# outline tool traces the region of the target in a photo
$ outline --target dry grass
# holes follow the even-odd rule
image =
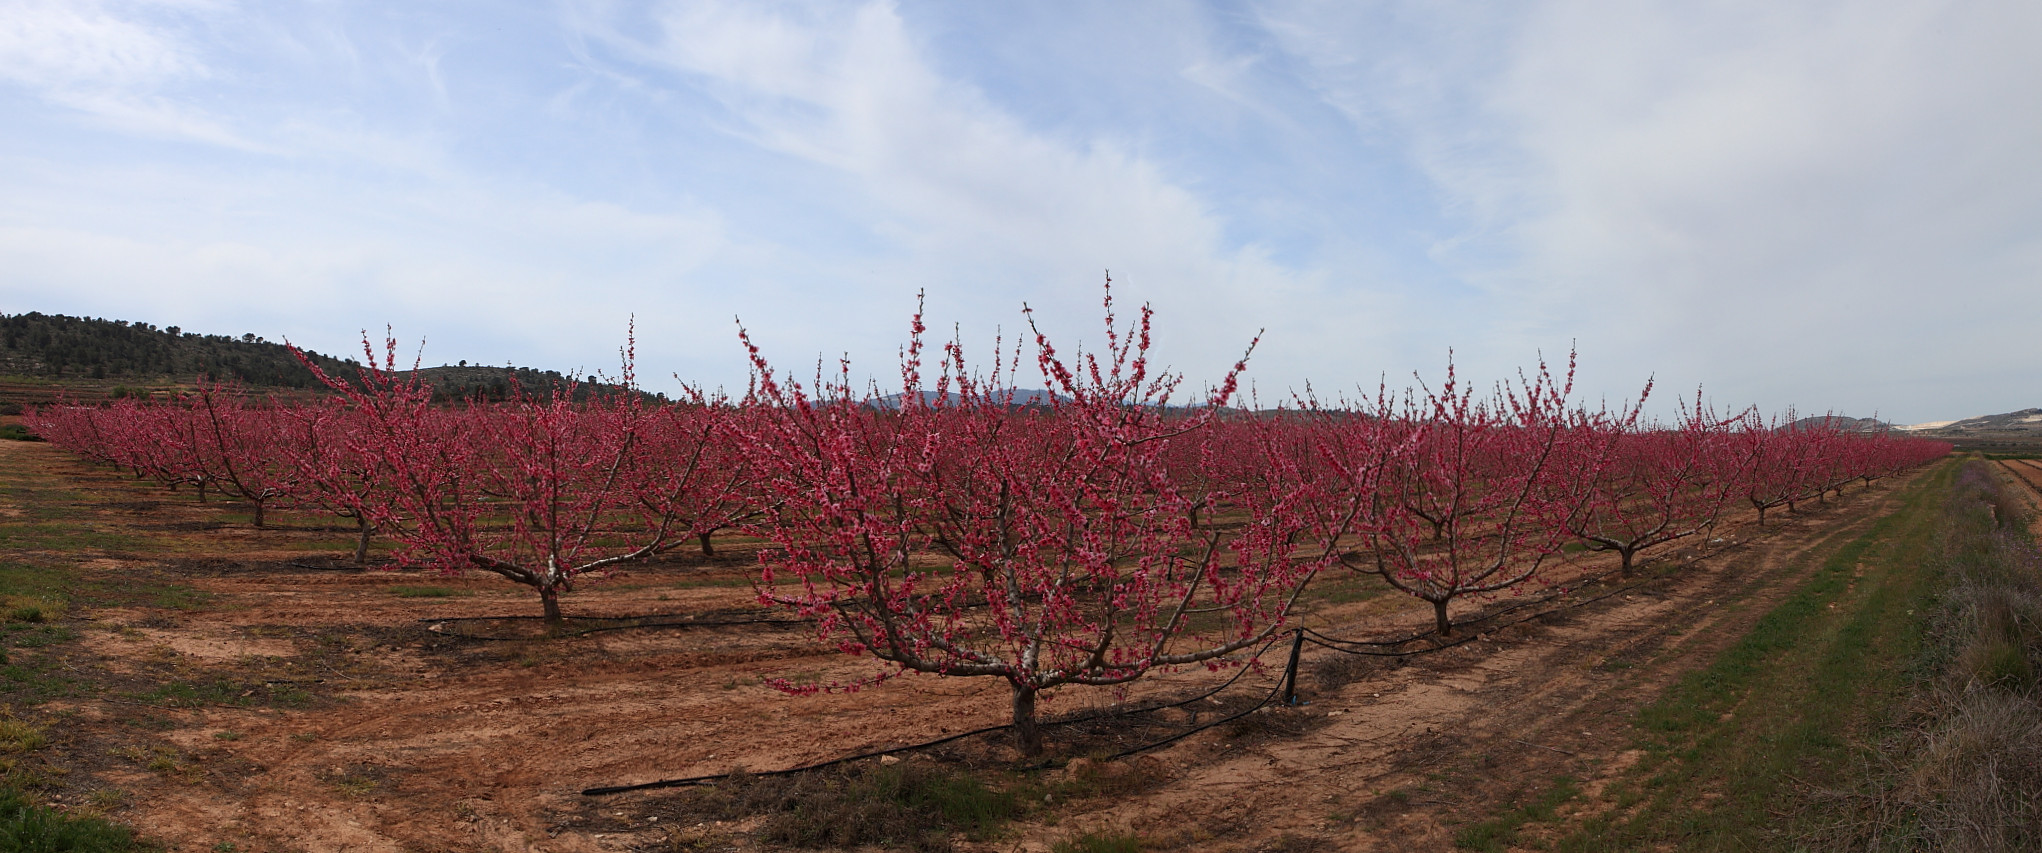
[[[1958,853],[2042,849],[2042,687],[2036,678],[2042,659],[2042,554],[2026,534],[2027,524],[2010,483],[1992,477],[1984,463],[1974,463],[1963,473],[1949,514],[1942,567],[1949,585],[1929,619],[1929,639],[1916,692],[1908,700],[1909,720],[1880,751],[1890,758],[1871,771],[1864,790],[1839,795],[1854,806],[1822,843],[1833,849],[1905,850],[1928,849]]]

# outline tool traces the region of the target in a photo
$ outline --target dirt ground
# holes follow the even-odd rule
[[[576,851],[759,848],[746,823],[679,822],[670,790],[583,797],[581,788],[751,769],[776,770],[1002,723],[1006,689],[995,680],[907,677],[852,695],[787,696],[761,685],[761,677],[856,678],[874,667],[821,646],[799,625],[673,626],[599,632],[565,639],[473,639],[468,634],[516,635],[536,613],[536,597],[494,576],[444,577],[349,567],[345,524],[287,513],[268,530],[249,528],[245,513],[86,466],[46,445],[0,441],[0,474],[65,496],[67,524],[92,534],[62,549],[13,556],[74,571],[92,589],[64,619],[78,638],[32,651],[70,688],[14,707],[51,728],[51,745],[40,751],[52,803],[107,812],[176,851]],[[1553,577],[1573,592],[1469,627],[1478,640],[1433,654],[1362,660],[1308,647],[1298,685],[1307,705],[1261,711],[1239,724],[1202,731],[1125,765],[1148,780],[1133,791],[1043,806],[993,841],[959,843],[962,849],[1039,851],[1086,831],[1137,833],[1158,850],[1445,850],[1459,829],[1568,776],[1591,794],[1631,763],[1631,714],[1740,635],[1795,581],[1796,557],[1876,518],[1898,490],[1887,481],[1799,513],[1772,512],[1763,530],[1744,512],[1696,547],[1654,554],[1637,581],[1588,583],[1613,565],[1599,557],[1569,561]],[[714,560],[686,554],[586,585],[563,600],[569,613],[787,617],[757,608],[746,576],[753,556],[734,541]],[[1386,637],[1425,629],[1430,606],[1338,577],[1306,607],[1302,624],[1341,637]],[[1066,690],[1045,707],[1054,716],[1191,693],[1229,675],[1199,669],[1146,680],[1134,691]],[[1083,750],[1145,742],[1215,715],[1198,704],[1086,740]],[[1228,695],[1262,696],[1282,668],[1275,653]],[[1002,739],[981,738],[970,748],[979,761],[1018,763]],[[1507,598],[1458,606],[1457,617],[1524,603]],[[31,512],[0,497],[0,519]]]

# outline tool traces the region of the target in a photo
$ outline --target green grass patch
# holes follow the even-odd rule
[[[76,631],[68,627],[59,625],[6,623],[0,625],[0,643],[16,648],[35,648],[53,645],[75,639],[78,635]]]
[[[1108,832],[1110,833],[1089,833],[1070,839],[1054,843],[1051,848],[1052,853],[1139,853],[1145,848],[1142,840],[1136,836]]]
[[[75,523],[43,522],[0,524],[0,548],[23,551],[136,551],[143,541],[138,537],[101,531]]]
[[[1329,572],[1314,580],[1303,596],[1304,600],[1333,605],[1346,604],[1371,600],[1381,596],[1391,588],[1375,575],[1362,575],[1351,572],[1342,571],[1337,573]]]
[[[40,748],[47,743],[47,734],[42,728],[26,721],[11,718],[0,718],[0,752],[9,753],[26,753]]]
[[[204,609],[216,603],[217,596],[188,585],[154,580],[140,577],[128,577],[120,579],[94,578],[80,581],[77,585],[77,595],[88,603],[105,606],[146,607],[171,610],[190,611]]]
[[[311,694],[291,684],[266,682],[245,682],[224,678],[218,678],[208,681],[173,681],[146,692],[130,695],[131,700],[169,708],[193,708],[213,706],[236,707],[251,707],[261,705],[300,707],[310,702]]]
[[[1554,821],[1558,807],[1578,796],[1580,791],[1572,778],[1561,777],[1556,779],[1553,786],[1537,796],[1531,802],[1516,806],[1500,815],[1466,827],[1456,834],[1456,845],[1461,848],[1489,853],[1501,853],[1517,844],[1519,830],[1527,823],[1546,823]]]
[[[52,620],[68,597],[72,583],[72,575],[57,570],[14,562],[0,562],[0,602],[5,602],[9,621],[38,622]],[[30,615],[31,609],[39,612]]]
[[[1554,848],[1563,851],[1789,849],[1815,825],[1812,809],[1803,807],[1814,788],[1848,786],[1853,772],[1870,754],[1865,739],[1891,716],[1923,638],[1922,612],[1936,591],[1937,572],[1928,567],[1939,527],[1940,507],[1956,468],[1946,466],[1909,486],[1898,509],[1857,534],[1835,533],[1803,556],[1821,562],[1807,580],[1705,669],[1690,674],[1634,719],[1637,740],[1646,755],[1627,778],[1611,788],[1620,808],[1584,822]]]
[[[17,791],[0,791],[0,850],[28,853],[120,853],[142,849],[132,831],[96,816],[65,814],[32,803]]]
[[[672,801],[685,819],[734,820],[763,815],[754,835],[763,842],[794,847],[839,849],[873,845],[890,850],[942,851],[951,849],[953,834],[983,841],[996,835],[1007,822],[1022,814],[1027,806],[1020,788],[994,788],[975,776],[911,761],[888,765],[872,762],[785,777],[753,777],[739,774],[714,786],[689,790]]]

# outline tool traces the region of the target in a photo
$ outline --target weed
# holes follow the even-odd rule
[[[9,645],[20,648],[35,648],[53,645],[74,639],[78,636],[76,631],[63,626],[42,624],[23,624],[9,623],[0,627],[4,632],[5,642]]]
[[[23,753],[32,751],[41,747],[47,743],[46,733],[39,727],[25,721],[11,718],[0,719],[0,752],[9,753]]]
[[[678,802],[685,814],[720,819],[736,819],[757,814],[766,816],[756,832],[762,841],[800,847],[854,847],[873,844],[892,849],[939,851],[951,849],[950,834],[960,833],[973,838],[987,838],[1025,808],[1016,792],[992,789],[977,778],[911,762],[892,764],[867,763],[787,777],[754,777],[738,774],[711,788],[698,789],[682,795]]]
[[[1378,659],[1367,656],[1346,654],[1329,654],[1312,661],[1309,666],[1312,684],[1324,690],[1329,691],[1358,681],[1377,671],[1381,666]]]
[[[1925,640],[1915,662],[1916,681],[1900,718],[1888,728],[1884,741],[1862,761],[1858,783],[1827,799],[1829,825],[1821,828],[1835,849],[1931,849],[1957,852],[2042,849],[2042,697],[2036,694],[2042,647],[2042,552],[2025,532],[2028,520],[2022,501],[1991,466],[1966,463],[1945,506],[1938,564],[1949,587],[1922,608]]]
[[[1052,853],[1140,853],[1144,845],[1138,836],[1110,833],[1089,833],[1053,844],[1051,848]]]
[[[287,707],[299,707],[312,700],[309,693],[293,685],[279,682],[240,682],[225,678],[217,678],[208,682],[172,681],[148,692],[132,695],[133,700],[174,708],[191,708],[211,706],[247,707],[263,704]]]
[[[120,853],[140,849],[132,832],[98,817],[65,814],[30,803],[17,791],[0,791],[0,849],[16,851],[83,853]]]
[[[373,793],[379,788],[380,784],[376,779],[361,775],[342,775],[332,780],[331,784],[342,795],[346,797],[356,799],[368,796]]]
[[[1554,786],[1529,803],[1514,808],[1497,817],[1482,821],[1467,827],[1456,835],[1456,845],[1462,848],[1493,853],[1498,853],[1516,845],[1519,829],[1526,823],[1553,821],[1558,806],[1578,796],[1580,792],[1571,779],[1563,777],[1556,780]]]
[[[1322,838],[1284,833],[1258,849],[1258,853],[1315,853],[1326,848],[1327,842]]]

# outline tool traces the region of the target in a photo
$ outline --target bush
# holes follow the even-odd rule
[[[39,441],[43,440],[24,425],[16,423],[0,425],[0,439],[19,441]]]

